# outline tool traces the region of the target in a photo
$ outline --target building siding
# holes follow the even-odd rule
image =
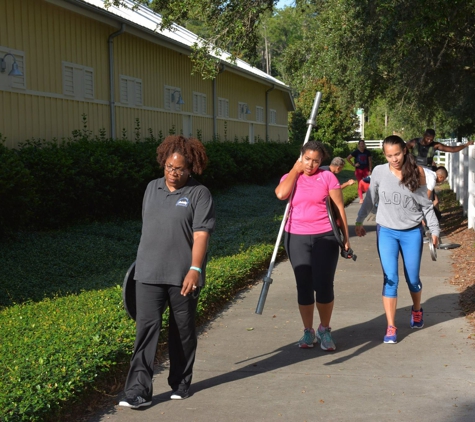
[[[108,37],[119,30],[119,24],[112,26],[102,16],[72,11],[66,2],[49,3],[43,0],[0,0],[0,7],[5,13],[0,14],[0,46],[3,51],[20,51],[24,58],[25,89],[1,87],[11,82],[7,72],[0,74],[0,100],[3,109],[0,115],[0,131],[8,147],[17,147],[19,143],[31,138],[58,139],[71,137],[73,131],[83,129],[83,116],[87,122],[87,129],[97,136],[100,130],[105,130],[106,136],[110,136],[110,95]],[[128,32],[126,31],[113,39],[114,56],[115,124],[116,137],[121,138],[125,132],[132,141],[138,124],[142,138],[149,137],[150,129],[157,138],[160,130],[165,137],[172,129],[178,134],[191,127],[191,133],[208,142],[214,135],[214,112],[213,82],[191,74],[191,62],[186,54],[163,45],[163,40],[154,42],[149,33],[139,37],[136,30]],[[266,91],[272,87],[251,77],[245,77],[226,65],[224,72],[218,75],[216,82],[216,97],[229,99],[229,118],[216,118],[219,140],[247,139],[252,124],[255,140],[266,138],[266,123],[256,121],[256,106],[266,108]],[[91,68],[93,76],[89,92],[93,89],[93,98],[71,97],[63,93],[63,63],[68,63],[87,73]],[[277,113],[277,125],[269,125],[269,140],[288,140],[287,130],[288,92],[274,90],[269,93],[269,104]],[[141,105],[121,104],[121,75],[141,83]],[[164,103],[166,86],[179,88],[184,101],[179,110],[167,110]],[[206,114],[195,114],[193,108],[193,92],[206,97]],[[238,103],[246,103],[251,111],[244,120],[239,120]]]

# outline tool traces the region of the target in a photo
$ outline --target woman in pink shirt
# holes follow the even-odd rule
[[[321,142],[309,141],[301,148],[301,159],[297,160],[290,172],[283,176],[275,191],[277,197],[282,200],[289,199],[295,184],[295,189],[291,201],[289,213],[285,228],[284,244],[296,277],[299,309],[304,327],[304,334],[297,345],[302,348],[311,348],[319,340],[323,350],[334,351],[336,347],[331,334],[330,321],[334,304],[334,276],[339,256],[339,245],[333,232],[326,208],[326,200],[329,195],[339,210],[344,238],[345,251],[350,248],[348,227],[341,188],[336,176],[331,172],[318,169],[320,165],[327,157],[327,153]],[[320,319],[320,324],[316,332],[313,326],[315,303]]]

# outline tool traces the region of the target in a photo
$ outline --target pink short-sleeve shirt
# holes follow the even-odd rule
[[[341,188],[337,178],[331,171],[319,170],[314,175],[308,176],[302,174],[298,177],[295,188],[285,229],[289,233],[302,235],[326,233],[332,230],[326,207],[326,199],[329,195],[329,191]],[[289,174],[285,174],[281,179],[282,182]]]

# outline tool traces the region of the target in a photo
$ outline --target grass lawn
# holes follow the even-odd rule
[[[113,221],[100,223],[74,226],[61,231],[30,233],[20,233],[16,239],[0,243],[0,259],[3,265],[0,275],[0,324],[1,328],[0,365],[7,370],[0,372],[0,387],[5,393],[0,398],[0,421],[50,421],[69,420],[64,409],[72,409],[71,404],[97,394],[97,383],[108,383],[108,378],[117,376],[117,367],[122,375],[133,347],[134,323],[128,317],[122,305],[121,288],[126,270],[134,260],[140,236],[141,221]],[[225,192],[215,194],[217,221],[216,231],[211,238],[206,289],[201,292],[198,313],[199,321],[207,320],[240,289],[268,268],[286,204],[275,197],[276,180],[272,184],[233,187]],[[352,200],[351,194],[352,186],[343,191],[348,202]]]

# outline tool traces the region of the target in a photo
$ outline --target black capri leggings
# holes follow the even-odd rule
[[[339,256],[339,246],[333,232],[329,232],[316,235],[299,235],[285,232],[284,239],[284,245],[293,268],[296,280],[299,305],[310,305],[316,302],[324,304],[334,301],[334,277]]]

